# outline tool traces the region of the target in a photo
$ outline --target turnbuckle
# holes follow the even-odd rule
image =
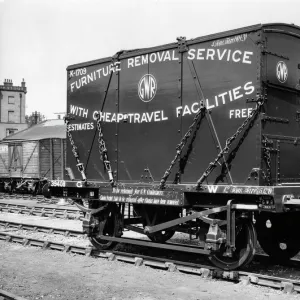
[[[76,165],[78,169],[81,174],[83,181],[86,181],[87,179],[84,171],[85,171],[83,163],[79,163]]]

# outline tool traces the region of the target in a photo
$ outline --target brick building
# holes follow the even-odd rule
[[[28,126],[25,120],[25,105],[27,89],[24,79],[21,83],[21,86],[14,86],[12,80],[8,79],[4,79],[3,85],[0,85],[0,140],[7,136],[16,132],[27,128]]]

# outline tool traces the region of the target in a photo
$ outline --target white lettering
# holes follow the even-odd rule
[[[208,192],[211,193],[216,193],[216,192],[218,188],[218,186],[214,185],[208,185],[207,188],[208,188]]]
[[[176,107],[176,117],[179,117],[181,115],[182,107],[183,106],[178,106],[180,107]]]
[[[241,87],[240,85],[239,87],[235,88],[231,91],[233,91],[233,96],[235,101],[236,100],[243,97],[243,94],[239,94],[239,89],[240,91]]]
[[[195,53],[196,49],[189,49],[188,54],[188,59],[191,60],[195,59]]]
[[[244,90],[246,91],[245,94],[248,95],[253,93],[255,89],[253,85],[252,86],[252,82],[247,82],[244,86]]]
[[[253,54],[253,52],[245,51],[243,57],[243,61],[242,62],[247,64],[251,64],[251,61],[249,59],[251,54],[252,56]]]
[[[133,67],[134,67],[134,59],[133,58],[129,58],[128,61],[128,68]]]
[[[237,54],[241,55],[243,53],[239,50],[237,50],[233,52],[232,56],[232,60],[235,62],[238,62],[242,59],[240,57],[236,58],[235,55]]]

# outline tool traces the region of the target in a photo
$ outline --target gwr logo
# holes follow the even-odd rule
[[[277,63],[276,70],[277,79],[280,80],[278,81],[282,83],[286,82],[286,81],[288,77],[288,69],[285,63],[286,62],[280,61]]]
[[[157,84],[155,79],[153,75],[149,74],[147,74],[143,76],[139,82],[138,87],[138,92],[140,99],[144,102],[150,102],[155,96],[157,89]]]

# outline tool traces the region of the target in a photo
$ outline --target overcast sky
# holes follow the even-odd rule
[[[242,0],[220,1],[212,0],[208,1],[194,0],[76,0],[0,0],[0,85],[5,78],[13,80],[14,85],[20,85],[22,78],[25,79],[28,90],[26,102],[26,114],[30,113],[36,110],[41,112],[49,118],[53,118],[55,112],[62,112],[66,110],[66,69],[68,65],[113,55],[121,49],[133,49],[159,45],[176,41],[176,37],[181,36],[192,38],[218,32],[261,23],[280,22],[299,24],[300,0],[255,0],[250,1]]]

